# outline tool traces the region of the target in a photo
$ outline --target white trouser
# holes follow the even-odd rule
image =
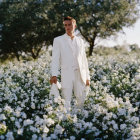
[[[70,79],[66,79],[71,81],[69,81],[69,84],[70,82],[69,87],[63,88],[62,86],[62,96],[65,100],[65,106],[68,110],[71,106],[71,101],[73,90],[74,92],[74,94],[76,97],[78,107],[82,107],[84,103],[86,97],[86,93],[85,92],[86,86],[82,80],[81,78],[80,71],[78,70],[73,70],[72,73],[72,75]]]

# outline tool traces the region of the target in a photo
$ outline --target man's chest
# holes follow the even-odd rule
[[[64,40],[60,42],[60,50],[62,55],[65,54],[72,54],[77,55],[81,52],[82,48],[81,44],[79,43],[81,42],[77,42],[79,41],[75,39],[75,40],[64,39]]]

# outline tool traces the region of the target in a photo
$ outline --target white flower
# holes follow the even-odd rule
[[[138,127],[131,130],[132,136],[131,138],[133,139],[137,139],[135,140],[140,139],[140,125],[139,123]]]
[[[5,124],[0,123],[0,130],[4,131],[5,132],[7,128]]]
[[[114,98],[113,98],[109,95],[107,93],[105,99],[108,107],[110,108],[119,107],[119,105],[118,101],[115,101]]]
[[[33,121],[29,119],[26,120],[25,119],[23,123],[24,125],[25,126],[33,124]]]
[[[54,132],[56,135],[61,134],[63,133],[64,129],[65,128],[62,128],[58,123],[55,128]]]
[[[0,138],[2,140],[6,139],[5,138],[5,136],[1,135]]]
[[[118,117],[116,116],[118,115],[114,114],[111,116],[115,119]]]
[[[30,129],[32,132],[36,132],[37,131],[35,127],[31,126],[30,125]]]
[[[59,121],[63,120],[64,116],[64,114],[57,114]]]
[[[97,132],[95,132],[95,136],[97,136],[102,132],[99,131]]]
[[[51,139],[57,139],[57,136],[55,134],[51,134],[50,138],[51,136]]]
[[[31,77],[31,74],[29,73],[28,72],[27,77]]]
[[[118,124],[114,123],[113,125],[113,129],[118,130]]]
[[[14,113],[16,117],[20,117],[20,111],[16,110]]]
[[[84,127],[87,128],[87,127],[90,128],[94,125],[90,122],[86,122]]]
[[[127,127],[126,124],[121,124],[120,127],[121,130],[127,129],[125,128]]]
[[[78,120],[76,115],[74,115],[73,120],[74,123],[78,122],[76,121]],[[87,114],[87,116],[88,116],[88,115]]]
[[[33,109],[35,109],[35,104],[33,102],[31,105],[32,110]]]
[[[49,107],[45,110],[48,111],[48,112],[53,110],[52,106]]]
[[[54,124],[54,120],[53,120],[50,118],[49,118],[45,120],[45,124],[46,122],[47,126],[52,126],[50,125]]]
[[[77,138],[74,136],[70,136],[70,140],[75,140]]]
[[[32,140],[37,140],[37,135],[35,134],[32,135]]]
[[[85,138],[81,138],[81,140],[87,140]]]
[[[21,128],[17,130],[17,134],[22,135],[23,133],[23,128]]]
[[[7,104],[4,108],[4,110],[8,112],[9,113],[13,112],[13,109],[9,106]]]
[[[15,117],[10,117],[11,121],[14,121],[15,119]]]
[[[104,139],[107,139],[108,137],[108,135],[106,135],[105,134]]]
[[[107,130],[108,129],[107,125],[103,124],[102,123],[103,130]]]
[[[84,110],[83,113],[86,118],[88,117],[88,111]]]
[[[45,126],[43,130],[44,133],[48,133],[49,131],[49,129]]]
[[[130,121],[137,124],[139,122],[139,118],[134,116],[130,118]]]
[[[118,108],[118,113],[116,114],[121,115],[127,116],[126,115],[126,110],[122,108]]]
[[[26,119],[27,117],[27,116],[23,111],[21,114],[22,118]]]
[[[39,116],[35,116],[35,120],[36,122],[40,121],[40,117]],[[43,115],[43,117],[45,116],[47,115]]]
[[[51,137],[43,137],[43,140],[52,140]]]
[[[2,120],[6,120],[6,118],[4,114],[0,114],[0,122]]]
[[[136,81],[137,80],[140,80],[140,74],[139,74],[135,76]]]
[[[47,98],[47,92],[41,98],[40,92],[44,90],[50,90],[50,86],[48,83],[50,76],[50,67],[49,67],[51,58],[45,48],[44,52],[38,60],[32,62],[20,61],[21,62],[13,61],[5,64],[1,64],[0,71],[0,89],[1,87],[0,101],[2,104],[0,110],[0,130],[5,129],[7,134],[0,135],[0,139],[8,139],[6,140],[16,139],[16,135],[21,135],[24,139],[43,140],[61,139],[61,134],[63,135],[65,128],[64,126],[61,126],[61,122],[66,120],[71,122],[75,126],[74,129],[77,135],[82,132],[86,132],[88,133],[93,132],[97,138],[97,140],[100,133],[106,134],[103,132],[111,131],[115,134],[121,132],[131,137],[126,140],[140,140],[140,133],[139,118],[140,112],[139,108],[140,102],[138,98],[139,97],[140,81],[140,68],[139,70],[140,62],[140,57],[135,54],[123,55],[117,54],[112,56],[110,55],[106,56],[95,54],[89,59],[91,79],[91,86],[94,90],[89,93],[85,107],[81,110],[77,110],[74,105],[77,103],[73,100],[74,104],[69,112],[64,108],[65,100],[60,98],[60,97],[53,100]],[[112,89],[113,84],[116,84],[115,87],[120,89],[121,91],[119,95],[113,96],[114,92],[113,93]],[[25,138],[23,135],[24,130],[27,126],[31,134],[30,138]],[[34,109],[34,114],[33,112],[29,119],[25,111],[30,112],[31,108]],[[78,138],[72,134],[66,140],[74,140]],[[7,132],[10,124],[13,132]],[[108,139],[109,135],[104,135],[101,139]],[[133,89],[129,91],[129,87],[125,89],[125,85],[128,85]],[[118,118],[122,124],[118,126],[117,122]],[[96,128],[98,125],[102,127],[102,131]],[[12,104],[18,105],[16,107],[9,106]],[[54,109],[54,103],[59,105]],[[133,69],[138,69],[137,72],[133,71]],[[134,108],[132,103],[136,106],[138,108]],[[66,132],[64,136],[68,137]],[[117,110],[113,110],[113,108],[117,108]],[[18,83],[18,78],[21,79]],[[129,73],[133,76],[131,78]],[[123,92],[123,97],[121,94]],[[95,79],[99,78],[100,80]],[[120,98],[115,97],[119,96]],[[31,106],[27,105],[31,104]],[[130,131],[130,133],[126,133]]]
[[[7,139],[5,140],[14,140],[13,133],[14,132],[7,132],[6,137]]]

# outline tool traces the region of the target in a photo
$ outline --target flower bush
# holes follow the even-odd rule
[[[96,54],[89,58],[89,64],[91,79],[91,89],[88,95],[83,108],[81,109],[75,107],[75,98],[73,101],[71,110],[67,111],[64,106],[64,101],[61,97],[57,98],[51,97],[49,95],[50,89],[50,85],[49,81],[50,77],[50,62],[51,58],[46,51],[37,61],[9,62],[5,64],[1,64],[0,71],[0,139],[15,140],[21,139],[32,140],[50,140],[54,139],[85,140],[101,140],[105,139],[110,140],[136,140],[140,139],[140,60],[138,54],[132,53],[128,55],[124,54],[120,54],[103,56]]]

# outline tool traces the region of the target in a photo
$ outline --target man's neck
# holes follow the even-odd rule
[[[67,35],[71,37],[72,40],[74,37],[74,33],[67,33]]]

